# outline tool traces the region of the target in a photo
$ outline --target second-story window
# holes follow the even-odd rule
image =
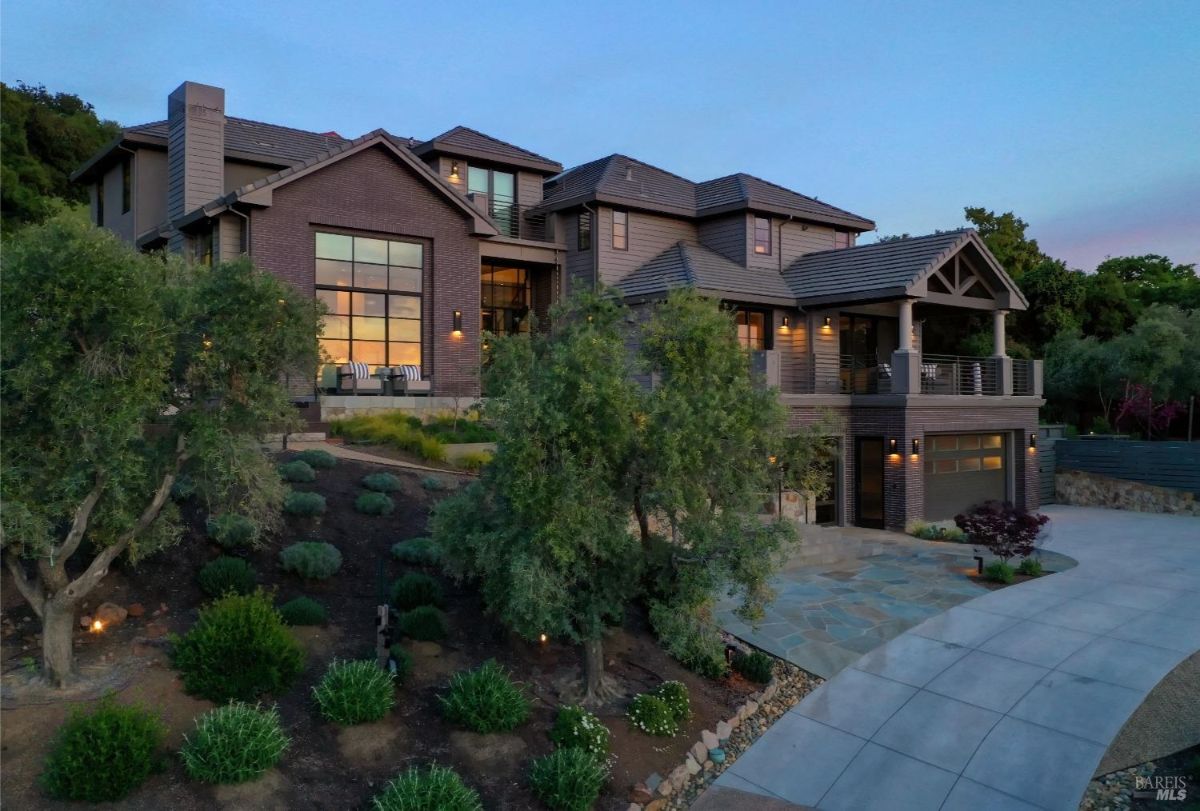
[[[474,166],[468,166],[468,192],[488,195],[489,215],[494,219],[502,234],[514,237],[520,236],[518,229],[519,225],[516,207],[515,180],[513,173]]]
[[[591,249],[592,233],[592,217],[591,212],[584,210],[579,213],[577,239],[577,249],[583,251]]]
[[[612,248],[615,250],[628,250],[628,213],[625,211],[613,210],[612,215]]]
[[[132,163],[130,159],[126,159],[122,164],[122,213],[127,213],[131,210],[132,190]]]
[[[764,255],[770,255],[772,251],[771,223],[769,218],[756,216],[754,219],[754,250],[755,254]]]

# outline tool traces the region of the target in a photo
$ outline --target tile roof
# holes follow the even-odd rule
[[[870,220],[750,175],[741,173],[696,183],[656,167],[623,155],[615,154],[573,168],[546,181],[542,207],[553,210],[593,199],[695,217],[701,217],[734,210],[749,209],[792,215],[860,230],[872,230],[876,225]]]
[[[866,299],[874,296],[901,295],[926,273],[972,238],[975,232],[970,228],[929,235],[812,253],[801,257],[784,269],[783,277],[801,303],[822,300]]]
[[[460,125],[414,147],[414,152],[419,155],[429,152],[438,151],[452,154],[459,152],[478,157],[492,156],[496,160],[501,162],[514,160],[521,164],[540,164],[542,169],[549,172],[559,172],[563,169],[561,164],[539,154],[493,137],[479,131]]]
[[[700,246],[680,241],[627,275],[615,285],[626,297],[660,295],[674,289],[687,287],[725,294],[733,298],[778,299],[785,303],[793,303],[795,296],[778,272],[743,267],[721,255]]]
[[[240,152],[275,160],[288,165],[303,161],[317,154],[346,143],[350,140],[333,133],[318,133],[234,117],[226,117],[224,138],[226,151]],[[168,122],[163,120],[126,128],[122,132],[166,140],[168,135]]]

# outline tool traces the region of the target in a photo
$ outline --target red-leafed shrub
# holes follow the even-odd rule
[[[1042,528],[1049,520],[1048,516],[1031,513],[1015,507],[1009,502],[989,501],[975,507],[970,512],[955,516],[955,524],[965,532],[973,543],[984,545],[997,557],[1005,561],[1015,556],[1026,557],[1033,553],[1036,539]]]

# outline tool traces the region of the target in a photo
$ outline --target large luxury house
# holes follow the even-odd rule
[[[636,311],[682,286],[719,299],[735,313],[738,333],[765,385],[777,387],[796,427],[832,411],[842,425],[832,496],[816,505],[816,521],[900,529],[915,519],[940,520],[987,498],[1006,498],[1028,508],[1037,506],[1036,430],[1041,396],[1041,363],[1005,356],[1005,314],[1027,306],[1016,286],[971,229],[858,246],[857,236],[876,227],[866,218],[744,173],[697,183],[620,154],[567,169],[545,157],[460,125],[427,141],[376,130],[353,140],[226,116],[223,89],[187,82],[169,95],[167,120],[128,128],[77,172],[77,178],[92,185],[92,218],[143,250],[166,249],[207,262],[249,255],[255,263],[329,305],[323,345],[336,364],[354,361],[372,368],[414,366],[429,386],[425,405],[445,404],[480,395],[481,334],[528,330],[531,319],[545,324],[550,303],[581,288],[614,287]],[[415,398],[345,393],[335,365],[317,381],[294,382],[296,396],[328,416],[364,406],[418,408]],[[989,357],[942,355],[933,338],[966,312],[991,316],[995,341]]]

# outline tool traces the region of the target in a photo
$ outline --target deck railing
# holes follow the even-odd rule
[[[531,207],[503,201],[488,200],[489,214],[500,230],[501,234],[510,237],[536,241],[553,241],[547,223],[548,219],[545,212],[534,211]]]
[[[875,355],[864,355],[840,354],[839,371],[840,392],[848,394],[882,394],[891,392],[893,371],[891,363],[878,361]]]
[[[991,357],[977,357],[923,354],[921,358],[920,378],[922,394],[966,395],[999,395],[996,359]]]
[[[1031,396],[1036,394],[1035,383],[1035,367],[1038,361],[1023,359],[1012,359],[1012,394],[1018,396]]]

